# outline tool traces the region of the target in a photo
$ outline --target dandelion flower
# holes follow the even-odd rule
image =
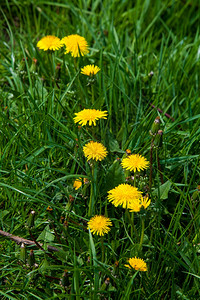
[[[106,119],[107,117],[107,111],[102,111],[94,109],[83,109],[83,110],[77,113],[75,113],[76,117],[74,117],[75,124],[76,123],[78,123],[82,125],[83,126],[87,124],[88,121],[90,127],[93,123],[95,127],[96,125],[96,121],[100,119]]]
[[[82,182],[81,178],[79,178],[75,180],[73,186],[75,189],[76,190],[77,190],[82,186]]]
[[[88,223],[88,227],[86,228],[90,229],[93,234],[96,234],[102,236],[105,234],[107,234],[110,230],[109,226],[112,226],[110,219],[104,216],[98,215],[97,215],[90,219],[90,221]]]
[[[62,38],[61,43],[61,44],[66,46],[66,49],[65,54],[70,53],[74,57],[80,57],[80,53],[82,57],[83,56],[89,52],[88,49],[88,44],[84,37],[80,36],[81,35],[73,34],[75,35],[70,35],[66,37]]]
[[[147,265],[144,260],[136,257],[132,258],[129,258],[128,263],[130,264],[124,265],[127,267],[131,269],[132,268],[136,270],[143,271],[147,271]]]
[[[149,165],[149,163],[146,159],[146,158],[138,154],[132,154],[122,160],[122,167],[126,169],[134,172],[146,169]]]
[[[141,208],[142,207],[141,202],[138,198],[137,200],[133,201],[131,203],[130,202],[128,207],[130,210],[130,212],[139,212]]]
[[[149,205],[150,205],[151,201],[148,197],[144,197],[143,199],[142,197],[141,204],[141,208],[143,206],[145,210]]]
[[[49,50],[53,50],[53,51],[57,50],[61,47],[61,43],[59,38],[55,36],[50,35],[43,37],[39,42],[38,40],[37,47],[40,49],[45,51]]]
[[[101,69],[97,66],[91,65],[87,65],[82,68],[81,69],[81,73],[88,76],[92,76],[97,74],[100,70]]]
[[[106,156],[107,155],[107,151],[103,144],[97,142],[91,141],[90,142],[86,144],[83,148],[83,151],[86,158],[87,156],[87,160],[93,159],[97,161],[99,160],[99,161],[103,160]]]
[[[122,205],[123,208],[129,208],[133,209],[133,205],[139,206],[142,197],[142,193],[135,187],[132,186],[128,184],[121,184],[116,187],[108,192],[108,199],[113,205],[117,207],[117,206]],[[139,208],[138,212],[140,210]]]

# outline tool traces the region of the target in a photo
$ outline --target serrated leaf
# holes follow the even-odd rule
[[[166,182],[160,186],[160,199],[164,200],[168,198],[168,194],[172,184],[170,181],[168,181]],[[152,194],[155,196],[158,196],[158,189],[155,189]]]
[[[52,242],[54,239],[54,234],[51,233],[49,225],[47,225],[43,231],[41,233],[37,239],[37,241],[50,242]]]
[[[108,130],[107,129],[106,136],[106,145],[108,145],[108,148],[110,152],[113,152],[124,153],[124,151],[120,149],[118,141],[114,138],[113,134]]]
[[[119,161],[116,160],[109,168],[107,173],[105,177],[105,182],[103,188],[103,193],[105,193],[115,187],[119,185],[120,184],[125,182],[125,175],[123,170]]]

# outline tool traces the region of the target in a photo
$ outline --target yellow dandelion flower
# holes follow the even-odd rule
[[[87,160],[93,159],[97,161],[99,160],[99,161],[103,160],[106,156],[108,152],[107,151],[103,144],[97,142],[91,141],[90,142],[86,144],[83,148],[83,151],[86,158],[87,156]]]
[[[97,74],[100,70],[101,69],[97,66],[91,65],[87,65],[82,68],[81,69],[81,73],[88,76],[92,76]]]
[[[146,158],[138,154],[132,154],[122,160],[122,167],[126,169],[134,172],[146,169],[149,165],[149,163],[146,159]]]
[[[143,207],[145,209],[150,205],[151,201],[148,197],[144,197],[143,199],[142,197],[141,203],[141,207]]]
[[[82,185],[82,181],[81,178],[79,178],[75,180],[73,184],[73,187],[76,189],[74,190],[78,190]]]
[[[70,35],[66,37],[62,38],[61,43],[61,44],[66,46],[66,49],[65,54],[70,53],[74,57],[80,57],[80,53],[82,57],[83,56],[89,52],[88,49],[88,44],[84,37],[80,36],[81,35],[73,34],[75,35]]]
[[[139,212],[142,206],[141,203],[141,201],[137,199],[137,200],[130,202],[128,206],[128,209],[130,209],[130,212]]]
[[[142,259],[135,257],[133,258],[129,258],[128,263],[130,263],[125,265],[125,266],[131,269],[132,268],[136,270],[143,271],[147,271],[147,266],[146,262]]]
[[[109,226],[112,226],[110,219],[104,216],[98,215],[97,215],[90,219],[90,221],[88,223],[88,227],[86,228],[90,229],[93,234],[96,234],[102,236],[105,234],[107,234],[110,230]]]
[[[142,193],[135,187],[132,186],[128,184],[121,184],[116,187],[108,192],[108,199],[113,205],[117,207],[117,206],[122,205],[123,208],[129,208],[133,209],[133,205],[140,205],[141,207],[140,202],[142,197]]]
[[[83,126],[87,124],[88,121],[90,127],[93,123],[95,127],[96,125],[96,121],[100,119],[106,119],[107,117],[107,111],[102,111],[94,109],[83,109],[83,110],[77,113],[75,113],[76,117],[74,117],[74,122],[77,123],[81,124]]]
[[[43,37],[39,42],[38,40],[37,47],[40,49],[45,51],[49,50],[53,50],[54,51],[60,49],[61,45],[61,42],[59,38],[55,36],[50,35]]]

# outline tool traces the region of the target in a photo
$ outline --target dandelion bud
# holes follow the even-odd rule
[[[89,184],[89,182],[88,178],[84,178],[83,180],[85,185]]]
[[[162,139],[163,131],[162,130],[158,130],[158,132],[155,137],[154,142],[154,147],[161,147],[162,145]]]
[[[33,58],[33,63],[36,64],[37,64],[37,59],[35,58]]]
[[[33,251],[31,248],[30,253],[28,259],[28,264],[30,267],[34,266],[35,262],[35,256]]]
[[[65,218],[66,217],[62,216],[60,218],[60,223],[64,224],[63,223]]]
[[[131,154],[131,150],[130,149],[126,149],[126,152],[127,156]]]
[[[156,118],[153,123],[152,127],[150,131],[150,135],[155,136],[158,132],[160,128],[160,117],[159,116],[157,117]]]
[[[22,243],[20,249],[20,260],[22,260],[25,264],[26,262],[26,250],[25,245],[26,244]]]
[[[119,261],[115,261],[114,265],[113,274],[114,275],[118,275],[119,273]]]
[[[68,226],[68,221],[65,220],[63,224],[67,229]]]
[[[61,68],[61,63],[58,63],[56,66],[56,70],[60,70]]]
[[[30,228],[34,227],[35,212],[35,211],[32,210],[29,215],[28,221],[27,222],[27,226]]]

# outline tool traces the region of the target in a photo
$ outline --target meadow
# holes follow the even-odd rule
[[[72,300],[85,299],[162,299],[200,299],[200,126],[200,97],[199,93],[200,77],[200,4],[198,0],[137,0],[133,1],[103,0],[46,1],[42,0],[7,0],[1,3],[0,91],[0,140],[0,298],[4,300],[27,299],[68,299]]]

